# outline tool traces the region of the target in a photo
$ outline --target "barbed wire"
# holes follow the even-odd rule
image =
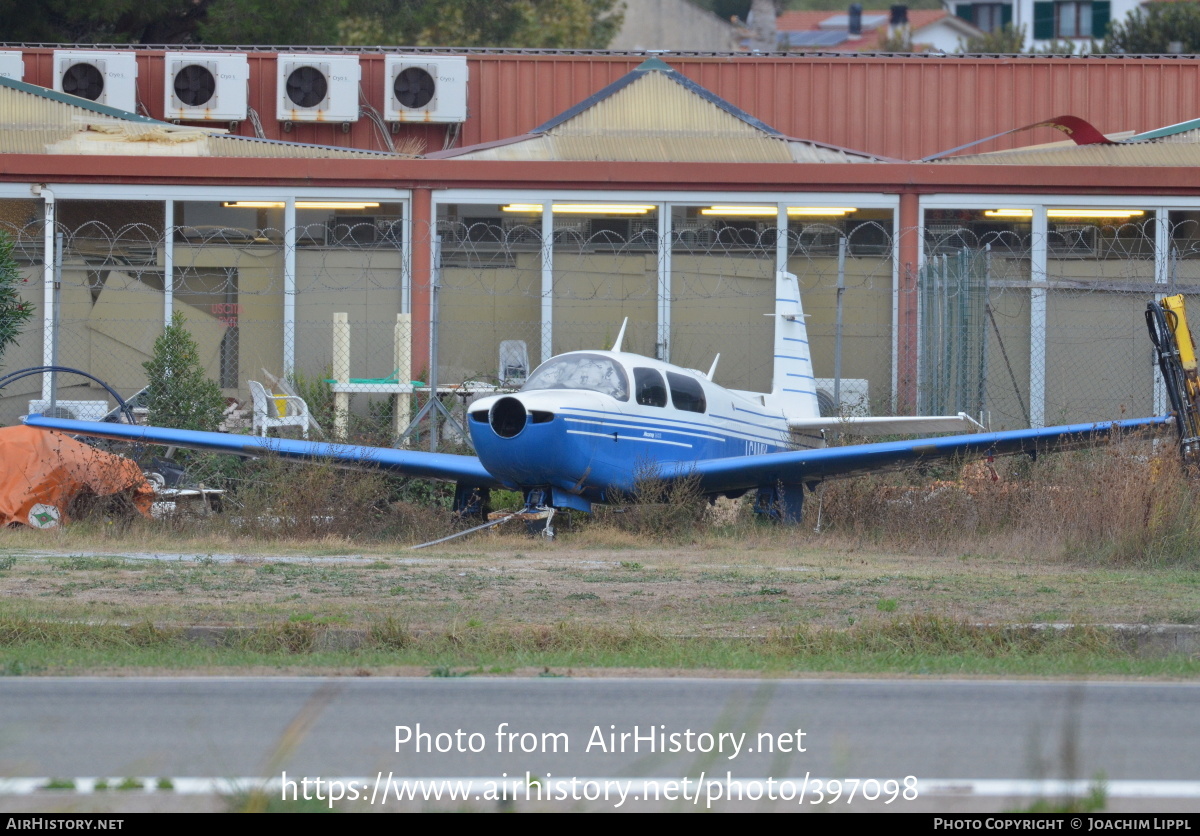
[[[719,352],[718,383],[761,391],[771,386],[773,285],[779,242],[776,220],[676,218],[663,246],[656,218],[555,217],[548,287],[543,284],[542,225],[527,218],[441,219],[425,228],[409,229],[399,217],[336,216],[294,228],[110,223],[98,219],[54,228],[63,240],[59,359],[89,369],[128,392],[145,385],[143,363],[165,319],[167,287],[198,337],[207,369],[231,393],[266,370],[281,375],[285,341],[295,345],[295,368],[310,379],[324,379],[339,361],[332,342],[332,313],[349,313],[351,375],[358,379],[401,380],[423,371],[397,369],[394,325],[408,295],[429,296],[430,275],[409,275],[404,252],[440,235],[438,370],[441,381],[499,380],[501,343],[521,343],[527,372],[549,353],[610,346],[624,317],[630,317],[626,348],[705,370]],[[946,215],[897,234],[922,237],[923,262],[910,280],[895,262],[897,238],[890,221],[792,220],[783,248],[788,269],[799,277],[817,377],[831,378],[836,360],[843,379],[859,381],[870,410],[889,412],[895,389],[916,385],[929,408],[967,407],[1006,427],[1027,424],[1039,390],[1044,420],[1110,418],[1121,410],[1149,414],[1154,405],[1152,359],[1140,317],[1150,293],[1200,284],[1200,221],[1179,212],[1166,232],[1168,252],[1157,253],[1155,221],[1063,219],[1037,240],[1028,221],[998,222]],[[30,303],[42,307],[43,222],[0,223],[15,243]],[[34,327],[4,362],[42,361],[42,327]],[[1034,310],[1046,312],[1044,335],[1033,327]],[[1045,271],[1034,276],[1034,253],[1045,251]],[[971,281],[942,281],[950,266]],[[893,321],[896,304],[917,317]],[[295,310],[293,324],[284,323],[285,302]],[[955,381],[956,393],[945,393],[947,375]],[[285,276],[288,262],[294,264],[294,285]]]

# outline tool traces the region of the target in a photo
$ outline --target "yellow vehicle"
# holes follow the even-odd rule
[[[1146,319],[1149,331],[1156,350],[1170,405],[1178,426],[1181,453],[1187,462],[1195,462],[1200,455],[1200,377],[1198,373],[1196,348],[1186,318],[1184,295],[1178,294],[1147,304]]]

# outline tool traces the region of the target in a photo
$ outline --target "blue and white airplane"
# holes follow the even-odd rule
[[[638,478],[692,479],[706,495],[738,496],[757,489],[759,506],[786,522],[799,521],[804,490],[829,477],[859,474],[921,461],[975,454],[990,455],[1074,447],[1115,431],[1166,424],[1169,416],[990,433],[966,415],[887,418],[821,417],[796,276],[782,271],[777,275],[773,385],[770,394],[727,389],[712,382],[717,360],[706,374],[621,350],[625,326],[611,351],[579,351],[558,355],[535,369],[519,392],[481,398],[468,408],[468,427],[478,456],[471,456],[115,424],[29,416],[26,424],[81,435],[247,456],[275,455],[293,459],[319,459],[350,467],[374,468],[457,483],[458,505],[468,507],[473,497],[495,487],[521,491],[529,508],[584,510],[633,491]],[[826,430],[858,435],[960,433],[946,437],[832,447],[823,445]]]

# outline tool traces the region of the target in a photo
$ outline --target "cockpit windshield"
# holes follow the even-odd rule
[[[628,400],[628,379],[624,370],[615,360],[602,355],[581,353],[564,355],[551,359],[536,369],[529,377],[521,391],[553,389],[576,389],[600,392],[622,401]]]

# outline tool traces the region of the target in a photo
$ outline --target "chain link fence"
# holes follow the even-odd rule
[[[41,364],[51,343],[58,364],[83,369],[130,396],[147,385],[144,366],[171,310],[181,311],[200,348],[199,362],[237,409],[228,428],[256,429],[249,381],[263,382],[268,393],[300,395],[319,433],[374,424],[378,441],[393,441],[428,398],[428,385],[437,382],[459,414],[470,397],[517,385],[545,358],[568,350],[609,348],[628,317],[624,349],[706,371],[719,353],[715,381],[730,388],[770,391],[775,268],[781,263],[798,276],[823,409],[859,414],[970,412],[998,429],[1153,414],[1156,374],[1141,312],[1153,294],[1200,285],[1200,217],[1172,211],[1170,230],[1156,230],[1152,221],[1063,219],[1038,242],[1025,221],[998,223],[959,213],[928,214],[922,234],[923,264],[898,266],[891,210],[860,210],[841,218],[792,218],[782,242],[774,218],[705,216],[697,207],[671,207],[665,220],[654,206],[635,214],[554,215],[551,244],[544,248],[540,208],[522,213],[496,206],[444,205],[429,228],[406,228],[399,204],[351,210],[298,210],[291,230],[276,206],[206,208],[180,201],[170,225],[159,202],[62,201],[50,240],[61,240],[57,321],[39,319],[3,357],[5,371]],[[0,231],[14,239],[27,301],[44,313],[46,232],[39,201],[0,201]],[[62,373],[54,380],[54,399],[80,417],[96,418],[114,406],[103,391],[83,379]],[[9,385],[0,401],[0,419],[9,424],[50,395],[40,375]],[[434,271],[409,276],[410,250],[440,241]],[[299,406],[269,402],[265,417],[285,419]]]

